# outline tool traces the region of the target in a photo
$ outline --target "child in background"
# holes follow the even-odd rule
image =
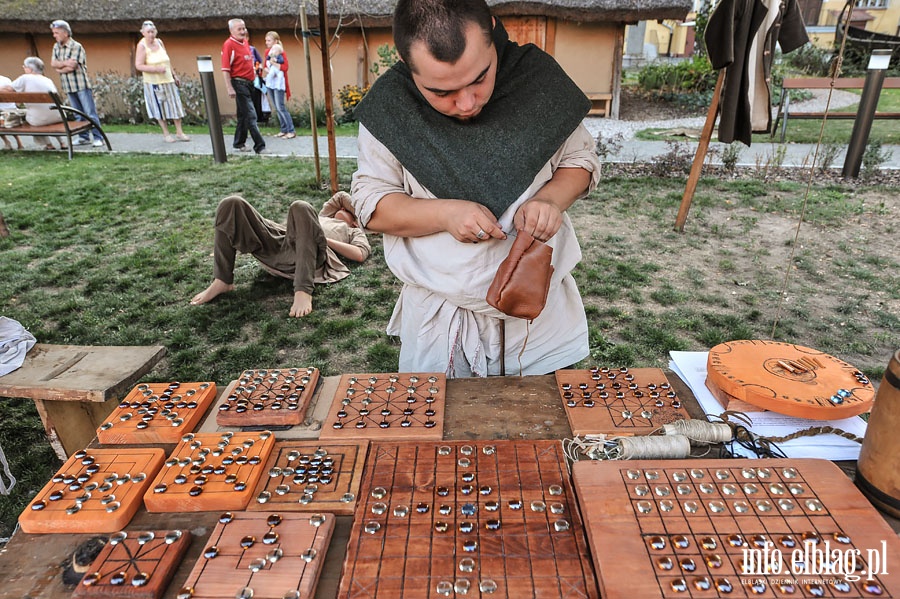
[[[269,49],[267,62],[265,83],[267,88],[271,91],[275,110],[278,116],[280,127],[280,133],[276,136],[288,139],[296,137],[292,118],[286,107],[285,99],[286,91],[285,76],[280,67],[284,62],[282,45],[276,43]]]

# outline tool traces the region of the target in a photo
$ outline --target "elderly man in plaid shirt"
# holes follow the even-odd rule
[[[69,102],[74,108],[86,114],[99,123],[96,107],[89,80],[87,75],[86,56],[83,46],[71,37],[72,33],[71,28],[65,20],[55,20],[50,25],[53,36],[56,41],[53,48],[51,65],[59,75],[63,91],[67,94]],[[78,140],[74,141],[74,145],[86,145],[91,143],[89,132],[84,132]],[[93,145],[98,147],[103,145],[102,136],[95,128],[92,132],[94,138]],[[78,120],[85,120],[79,116]]]

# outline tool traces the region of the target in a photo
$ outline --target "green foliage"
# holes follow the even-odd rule
[[[693,110],[699,110],[709,107],[718,75],[711,65],[707,57],[696,54],[689,59],[677,62],[663,62],[650,64],[640,69],[637,76],[639,88],[654,98],[672,103],[681,108]]]
[[[694,47],[694,54],[700,56],[707,56],[707,49],[703,39],[712,9],[713,2],[710,0],[702,0],[695,16],[695,31],[698,32]]]
[[[861,173],[864,178],[870,179],[876,174],[883,164],[893,156],[893,150],[888,150],[883,148],[881,140],[877,139],[871,139],[868,144],[862,156],[862,168]]]
[[[292,114],[296,129],[311,129],[311,124],[308,98],[304,97],[297,102],[301,108]],[[325,127],[327,124],[327,118],[324,98],[321,97],[316,100],[315,105],[316,123],[318,127]],[[297,135],[301,135],[301,131],[297,131]]]
[[[829,50],[820,48],[810,42],[791,52],[784,55],[783,62],[793,71],[811,77],[825,77],[830,75],[830,68],[833,56],[833,52]]]
[[[638,81],[640,88],[646,91],[654,91],[672,93],[702,93],[714,90],[718,73],[713,70],[707,57],[694,55],[692,58],[674,63],[656,63],[645,66],[638,72]]]
[[[394,64],[400,60],[399,54],[397,52],[396,47],[386,44],[382,44],[375,50],[378,56],[378,60],[374,62],[370,68],[370,72],[376,76],[376,77],[380,75],[382,71],[391,68]]]
[[[137,124],[151,122],[147,115],[143,92],[143,81],[141,77],[125,76],[119,73],[108,71],[93,76],[92,87],[99,116],[103,123],[116,123]],[[182,122],[191,125],[197,125],[207,122],[202,86],[198,78],[182,77],[179,92],[186,115]]]

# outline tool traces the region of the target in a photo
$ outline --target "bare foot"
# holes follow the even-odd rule
[[[294,295],[294,300],[289,313],[289,317],[302,317],[312,312],[312,296],[306,292],[300,291],[296,291]]]
[[[194,296],[190,301],[190,305],[199,305],[207,303],[223,293],[229,292],[234,289],[234,285],[225,283],[219,279],[214,279],[208,288]]]

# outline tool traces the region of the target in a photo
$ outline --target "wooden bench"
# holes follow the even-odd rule
[[[599,116],[608,117],[610,113],[612,97],[612,93],[606,92],[589,92],[585,94],[590,99],[592,106],[588,113],[588,116]]]
[[[166,351],[163,346],[79,346],[43,344],[37,343],[26,355],[23,366],[0,378],[0,398],[11,397],[32,399],[43,422],[50,444],[60,459],[64,460],[73,452],[86,447],[96,435],[97,428],[137,381],[162,359]]]
[[[47,109],[58,111],[62,118],[62,122],[39,126],[33,126],[26,123],[16,127],[8,128],[0,128],[0,134],[36,136],[65,137],[67,141],[68,158],[73,159],[73,136],[96,129],[102,137],[109,151],[111,151],[111,145],[99,122],[95,121],[83,112],[65,104],[56,92],[18,92],[0,91],[0,103],[12,102],[18,105],[27,104],[50,104]],[[78,115],[86,120],[69,120],[69,118]]]
[[[825,77],[820,78],[784,78],[782,85],[782,91],[777,114],[772,129],[771,137],[775,136],[780,121],[782,125],[780,141],[784,143],[788,118],[803,119],[822,119],[826,116],[826,112],[790,112],[790,90],[797,89],[828,89],[832,87],[832,79]],[[866,78],[856,77],[854,78],[839,78],[833,81],[835,89],[863,89]],[[838,112],[828,111],[827,115],[828,119],[856,119],[856,112]],[[886,77],[881,88],[885,89],[900,89],[900,77]],[[900,119],[900,112],[876,112],[874,116],[880,119]]]

